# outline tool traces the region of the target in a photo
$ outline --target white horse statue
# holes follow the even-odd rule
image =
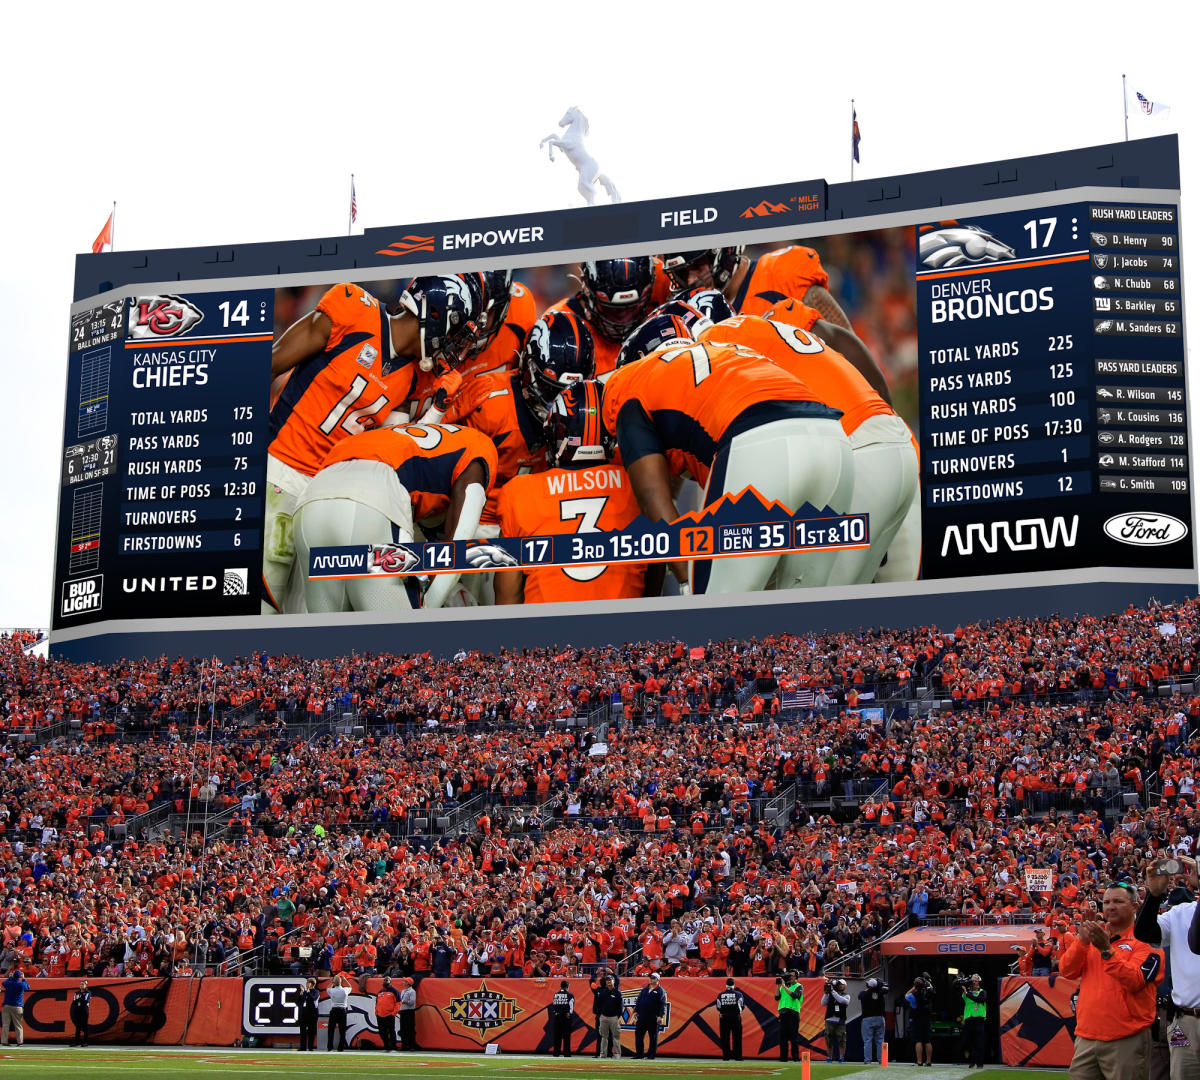
[[[594,204],[597,196],[597,184],[602,186],[613,204],[621,201],[620,195],[612,181],[604,174],[599,171],[598,163],[588,152],[583,142],[583,136],[589,133],[589,124],[586,116],[576,107],[572,105],[564,114],[558,123],[559,127],[565,129],[561,135],[553,132],[540,141],[539,148],[549,143],[549,159],[555,161],[554,148],[561,149],[579,173],[578,190],[589,206]]]

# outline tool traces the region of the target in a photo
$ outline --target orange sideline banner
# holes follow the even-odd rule
[[[548,1006],[560,980],[493,980],[477,978],[425,980],[418,989],[417,1044],[429,1049],[479,1050],[492,1041],[508,1052],[549,1052],[552,1048],[552,1026]],[[669,1003],[666,1015],[660,1021],[658,1053],[664,1056],[720,1056],[719,1022],[714,1000],[726,984],[723,978],[679,979],[662,979]],[[738,979],[737,986],[747,999],[743,1019],[743,1046],[745,1058],[779,1058],[779,1030],[774,978]],[[800,1026],[801,1047],[824,1057],[824,1008],[819,1002],[825,986],[822,979],[805,979]],[[571,1042],[573,1052],[594,1053],[597,1035],[591,991],[586,979],[570,979],[570,988],[577,1002]],[[620,987],[624,1003],[621,1025],[622,1053],[633,1053],[636,1022],[634,1003],[647,978],[623,979]]]
[[[1078,988],[1078,980],[1053,975],[1048,977],[1009,976],[1001,980],[999,1014],[1002,1063],[1008,1066],[1032,1066],[1067,1067],[1070,1063],[1074,1048],[1075,1012],[1072,999]]]
[[[229,1046],[241,1039],[242,980],[238,978],[199,977],[191,978],[144,978],[88,979],[92,994],[88,1029],[89,1041],[154,1045],[198,1045]],[[70,1002],[80,979],[29,979],[31,989],[25,996],[23,1020],[25,1041],[70,1041],[75,1030],[69,1015]]]
[[[416,1039],[421,1050],[481,1051],[492,1042],[508,1053],[548,1053],[552,1048],[551,1000],[560,979],[476,978],[424,979],[417,986]],[[715,998],[725,985],[724,978],[663,979],[670,1006],[660,1022],[658,1053],[664,1056],[720,1057],[721,1050]],[[743,1046],[745,1058],[779,1058],[779,1030],[774,978],[757,977],[736,980],[747,1001],[743,1019]],[[289,1045],[294,1037],[270,1026],[283,1015],[294,1016],[289,1006],[281,1010],[280,1000],[291,1002],[304,979],[249,979],[245,1005],[245,1034],[269,1036],[274,1045]],[[380,1046],[374,1005],[381,978],[351,978],[347,1033],[350,1046]],[[801,1048],[810,1050],[815,1058],[824,1058],[824,1007],[819,1002],[825,986],[822,979],[803,979],[805,999],[800,1022]],[[597,1039],[596,1020],[592,1012],[592,993],[587,978],[568,979],[577,1006],[571,1040],[573,1053],[594,1053]],[[621,1018],[622,1053],[633,1053],[636,1021],[633,1005],[647,978],[628,978],[620,984],[625,1009]],[[326,993],[331,980],[322,979],[317,1048],[326,1046],[329,1003]]]

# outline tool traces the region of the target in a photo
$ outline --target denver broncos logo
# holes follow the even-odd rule
[[[946,221],[935,226],[922,226],[919,243],[922,265],[937,269],[1006,261],[1016,258],[1016,251],[978,226],[971,225],[963,226],[954,221]]]
[[[354,1046],[361,1035],[367,1034],[378,1035],[378,1026],[375,1015],[375,1000],[373,996],[353,993],[349,995],[347,1006],[347,1045]],[[327,1021],[331,1005],[330,999],[326,997],[319,1002],[319,1016]]]

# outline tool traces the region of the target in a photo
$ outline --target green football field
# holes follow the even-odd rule
[[[729,1062],[689,1059],[599,1061],[579,1056],[569,1059],[524,1055],[485,1057],[481,1055],[384,1054],[351,1050],[340,1054],[321,1051],[303,1055],[293,1050],[214,1050],[41,1048],[31,1045],[0,1048],[0,1076],[7,1080],[45,1080],[48,1076],[78,1077],[82,1080],[128,1080],[132,1077],[297,1077],[319,1076],[329,1080],[411,1072],[443,1080],[583,1080],[608,1076],[630,1080],[650,1077],[665,1080],[696,1080],[703,1077],[753,1078],[757,1080],[803,1080],[803,1065],[761,1061]],[[898,1075],[929,1080],[1063,1080],[1066,1070],[1033,1070],[996,1067],[973,1071],[961,1066],[939,1066],[918,1070],[912,1064],[896,1063],[886,1069],[858,1064],[835,1065],[812,1063],[810,1079],[885,1080]]]

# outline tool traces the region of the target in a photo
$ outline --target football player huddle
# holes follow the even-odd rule
[[[577,291],[539,313],[533,293],[505,270],[413,278],[388,306],[356,284],[335,284],[274,342],[263,569],[263,613],[330,612],[579,601],[915,580],[919,573],[921,528],[917,449],[908,425],[893,411],[887,380],[834,297],[816,251],[796,244],[750,259],[734,246],[581,263]],[[618,532],[640,515],[666,522],[752,486],[766,500],[869,515],[870,547],[855,550],[770,553],[693,561],[520,568],[495,538]],[[309,580],[310,554],[315,548],[399,544],[435,539],[466,540],[473,573]]]

